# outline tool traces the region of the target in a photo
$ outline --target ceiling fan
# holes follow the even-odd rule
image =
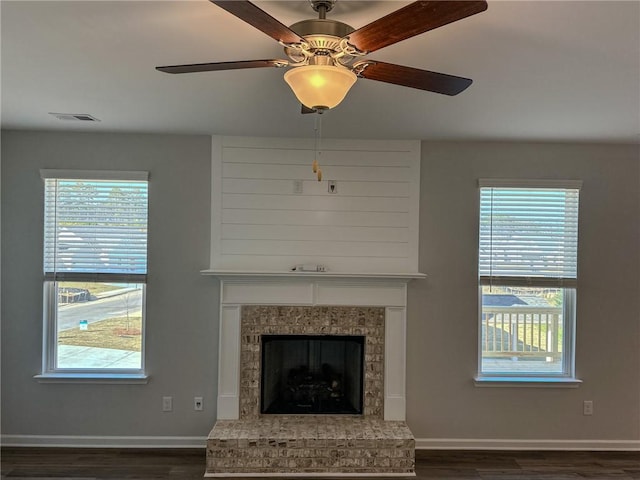
[[[462,92],[472,83],[470,79],[363,58],[372,52],[428,31],[479,13],[487,9],[487,2],[483,0],[443,0],[417,1],[357,29],[339,21],[327,19],[326,15],[333,7],[337,0],[310,0],[312,7],[318,14],[318,18],[301,21],[287,27],[251,2],[243,0],[209,0],[213,3],[271,37],[281,44],[288,59],[246,60],[156,67],[158,71],[175,74],[225,70],[271,67],[279,68],[292,67],[284,74],[284,80],[288,83],[303,106],[303,113],[320,112],[336,106],[342,101],[357,78],[364,78],[452,96]]]

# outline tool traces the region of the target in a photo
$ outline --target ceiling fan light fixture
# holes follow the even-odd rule
[[[345,97],[357,78],[353,72],[345,67],[325,65],[308,65],[293,68],[284,74],[284,79],[293,91],[299,102],[311,109],[330,109],[338,105]]]

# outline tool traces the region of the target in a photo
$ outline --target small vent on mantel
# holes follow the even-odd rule
[[[61,113],[57,113],[49,112],[49,114],[55,117],[60,120],[74,121],[91,122],[99,122],[100,120],[93,116],[88,114],[77,114]]]

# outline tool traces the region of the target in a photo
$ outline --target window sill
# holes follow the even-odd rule
[[[474,378],[475,387],[522,387],[545,388],[577,388],[582,382],[582,380],[570,377],[538,377],[516,376],[479,376]]]
[[[147,384],[149,379],[146,374],[128,373],[46,373],[33,376],[39,383],[63,383],[104,384]]]

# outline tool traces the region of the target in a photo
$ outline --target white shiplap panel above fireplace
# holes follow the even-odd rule
[[[315,156],[313,139],[287,139],[214,136],[212,142],[212,225],[210,270],[227,270],[284,272],[299,264],[322,264],[330,272],[418,272],[418,225],[420,146],[419,141],[322,140],[322,151],[319,162],[323,172],[323,182],[317,182],[310,166]],[[327,180],[336,181],[337,193],[329,194]]]

